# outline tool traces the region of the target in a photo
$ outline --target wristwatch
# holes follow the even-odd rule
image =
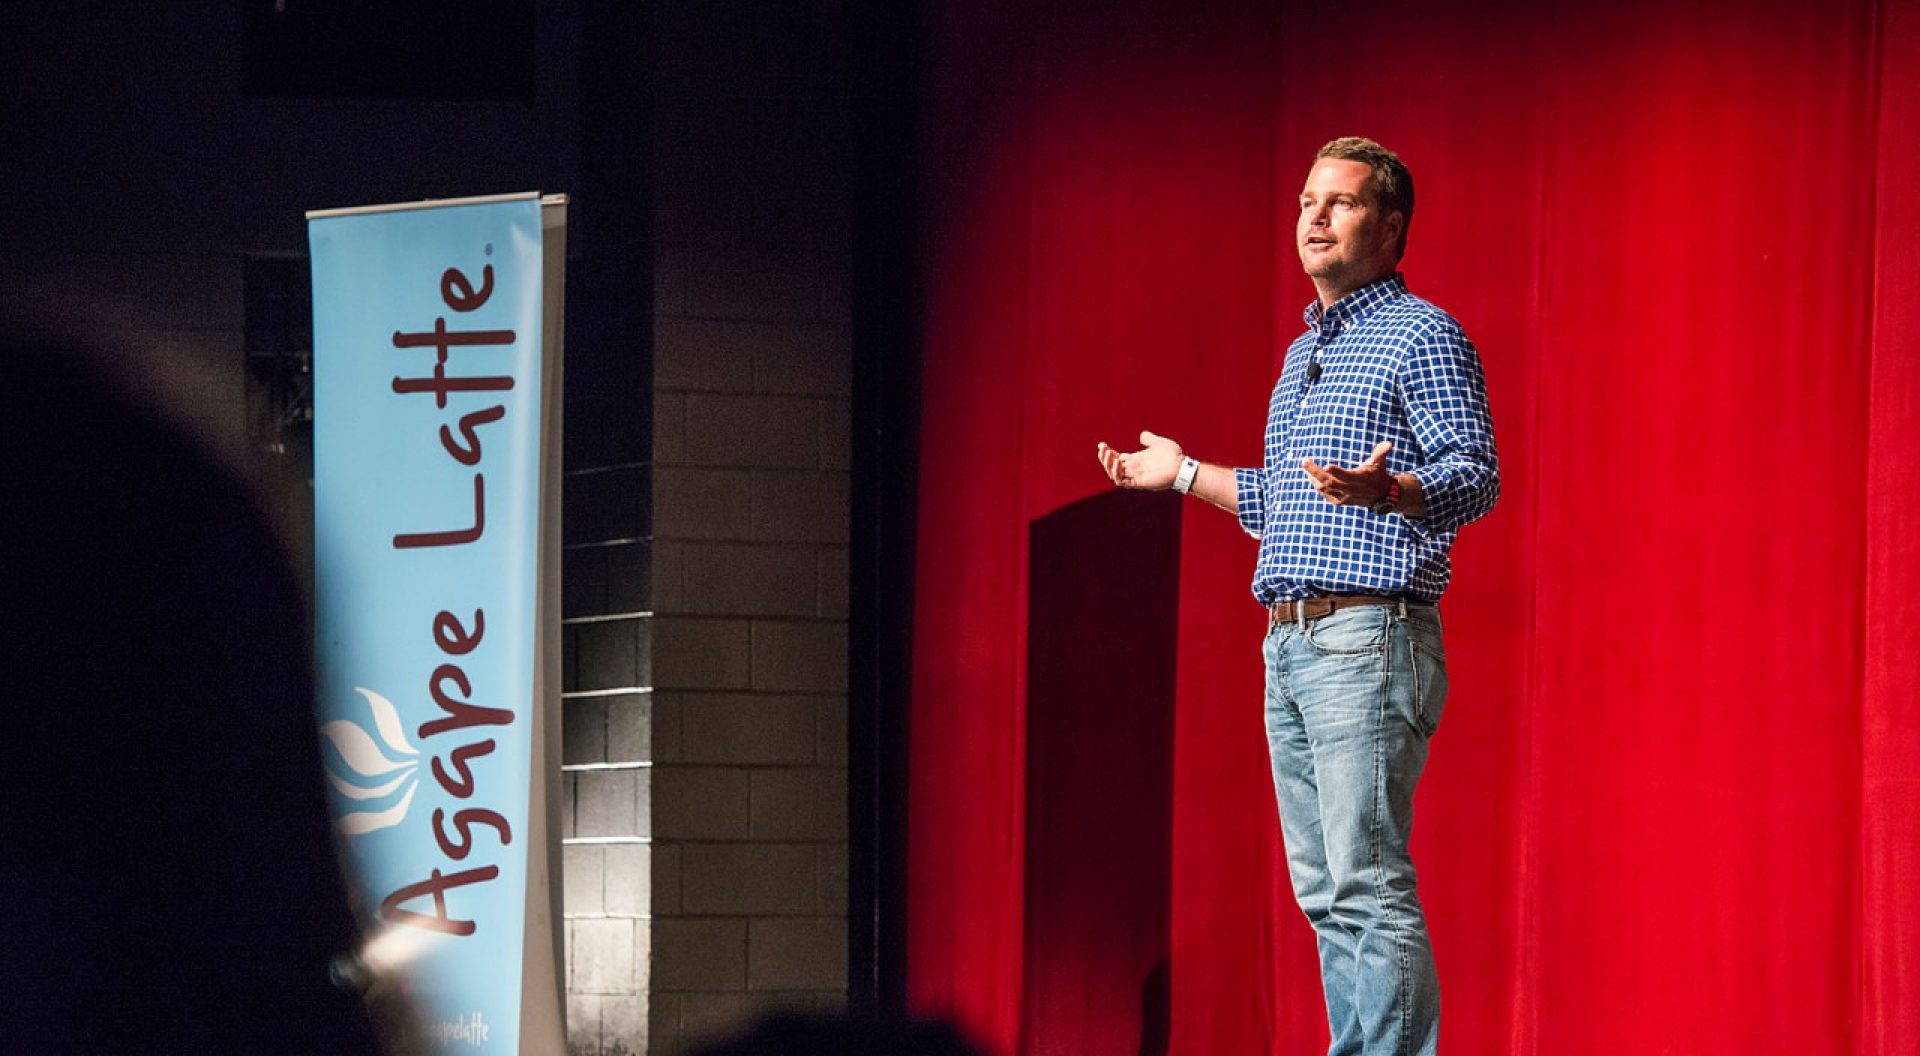
[[[1188,494],[1198,473],[1199,463],[1191,457],[1185,457],[1183,462],[1172,484],[1172,489],[1181,494]]]

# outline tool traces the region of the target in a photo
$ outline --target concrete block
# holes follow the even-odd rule
[[[703,990],[708,991],[743,990],[746,984],[747,921],[736,918],[657,917],[653,922],[652,981],[654,992]]]
[[[748,942],[748,988],[754,990],[833,990],[845,987],[847,961],[846,922],[841,918],[774,918],[750,920]]]
[[[600,614],[604,612],[605,590],[604,550],[599,547],[575,547],[564,549],[562,556],[562,614],[568,617]]]
[[[651,846],[652,878],[651,913],[656,917],[677,915],[681,913],[682,846],[674,843],[657,843]]]
[[[562,684],[562,692],[570,692],[578,689],[578,656],[577,639],[572,625],[563,625],[561,638]]]
[[[718,393],[695,393],[685,396],[684,461],[695,465],[783,468],[816,468],[820,459],[820,428],[817,402],[810,398]]]
[[[817,560],[809,547],[794,544],[690,543],[685,545],[686,589],[686,611],[702,614],[725,615],[813,616],[817,608]]]
[[[653,695],[646,693],[634,693],[595,698],[603,702],[606,714],[606,761],[619,763],[652,762],[652,717]]]
[[[654,357],[655,387],[658,392],[713,391],[747,392],[754,388],[755,335],[761,327],[697,319],[673,318],[663,314],[656,318]]]
[[[765,393],[782,393],[844,398],[851,394],[851,332],[849,326],[842,322],[833,324],[789,327],[782,332],[780,340],[768,340],[753,347],[753,390]]]
[[[741,768],[657,766],[653,770],[653,831],[658,838],[669,840],[732,840],[749,838],[749,773]]]
[[[639,786],[644,775],[638,770],[618,771],[584,771],[573,774],[577,785],[576,828],[578,836],[629,836],[641,834]]]
[[[665,391],[656,393],[654,400],[653,445],[653,458],[656,466],[684,464],[687,460],[686,433],[687,396],[680,392]]]
[[[751,628],[751,686],[756,690],[844,693],[847,687],[848,629],[844,623],[755,620]]]
[[[647,386],[639,380],[646,370],[624,365],[592,367],[596,360],[568,357],[563,460],[569,469],[595,468],[633,465],[650,460],[652,406],[648,401]],[[624,345],[625,338],[608,338],[605,326],[586,326],[585,330],[602,332],[576,335],[581,343],[598,339]]]
[[[845,620],[849,618],[850,598],[850,573],[848,548],[842,546],[827,546],[818,550],[818,592],[817,615],[826,619]]]
[[[703,467],[660,467],[655,474],[653,518],[656,536],[671,539],[748,539],[753,537],[753,474],[750,470]]]
[[[849,478],[845,472],[821,472],[790,470],[756,470],[751,473],[751,500],[750,523],[751,538],[768,542],[791,541],[845,545],[849,538],[850,512]]]
[[[816,698],[817,761],[823,764],[835,766],[846,766],[848,746],[848,715],[847,700],[845,696],[824,696]]]
[[[578,786],[577,773],[563,773],[561,779],[563,801],[561,809],[562,826],[561,838],[577,836]]]
[[[725,992],[688,993],[681,995],[683,1003],[682,1031],[689,1044],[702,1046],[715,1044],[748,1028],[765,1009],[756,995],[742,991]]]
[[[647,669],[651,643],[648,621],[642,617],[568,625],[574,630],[578,652],[578,689],[585,690],[627,688],[648,685]]]
[[[820,457],[819,468],[826,470],[849,470],[851,466],[851,451],[852,429],[850,403],[845,399],[828,399],[821,401],[818,408]]]
[[[650,987],[647,1029],[648,1046],[645,1051],[646,1056],[680,1056],[685,1050],[681,1032],[682,1010],[682,996],[676,993],[662,992],[655,983]]]
[[[565,516],[563,523],[564,540],[568,545],[591,544],[612,540],[642,538],[652,533],[650,507],[653,494],[652,466],[639,465],[566,474],[563,485]]]
[[[634,921],[620,918],[581,918],[569,923],[575,941],[572,955],[573,975],[570,989],[576,992],[594,994],[634,994],[640,991],[637,969]]]
[[[645,916],[653,913],[652,896],[654,861],[654,848],[650,845],[613,844],[603,847],[602,866],[604,878],[603,909],[608,914]]]
[[[605,907],[603,879],[605,866],[601,847],[589,845],[568,845],[563,847],[563,917],[574,917],[601,914]]]
[[[601,1051],[601,996],[571,993],[567,994],[567,1043],[570,1056],[597,1056]]]
[[[562,714],[563,764],[606,762],[607,732],[607,706],[603,698],[575,698],[562,701]]]
[[[648,1051],[648,1000],[644,993],[634,996],[607,997],[602,1000],[602,1056],[637,1056]]]
[[[677,1028],[665,1028],[650,1019],[648,1027],[648,1047],[645,1051],[646,1056],[688,1056],[692,1051]]]
[[[601,548],[605,564],[605,601],[603,614],[612,615],[647,612],[653,609],[654,543],[649,539],[637,539]]]
[[[844,843],[816,845],[815,850],[818,857],[819,877],[819,895],[817,912],[823,915],[845,917],[848,911],[849,883],[849,854],[848,845]]]
[[[839,768],[811,767],[755,770],[750,777],[751,837],[756,840],[795,840],[800,841],[843,840],[847,837],[846,772]]]
[[[684,697],[682,758],[685,762],[740,765],[803,764],[815,761],[815,700],[805,696],[730,694],[690,694]]]
[[[684,700],[678,691],[656,691],[652,696],[651,706],[652,716],[652,761],[657,764],[683,761]]]
[[[652,610],[658,614],[671,614],[685,611],[683,587],[684,550],[685,544],[675,540],[656,538],[651,545],[652,567]]]
[[[746,689],[751,683],[750,625],[744,620],[708,619],[673,617],[653,620],[653,684],[660,689]]]
[[[819,872],[815,847],[804,844],[723,843],[719,844],[688,844],[683,849],[683,910],[688,914],[787,915],[815,913]]]

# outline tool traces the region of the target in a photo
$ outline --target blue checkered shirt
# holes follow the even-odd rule
[[[1404,595],[1437,602],[1451,579],[1450,547],[1460,527],[1490,512],[1500,490],[1496,453],[1482,364],[1456,319],[1410,292],[1397,273],[1354,291],[1325,309],[1317,300],[1303,313],[1309,329],[1292,343],[1271,398],[1262,469],[1234,469],[1240,523],[1261,542],[1252,593],[1263,603],[1329,594]],[[1382,439],[1393,443],[1387,469],[1420,479],[1428,515],[1416,518],[1331,503],[1313,490],[1301,460],[1350,468],[1364,461]],[[1309,385],[1308,363],[1317,358],[1322,374]]]

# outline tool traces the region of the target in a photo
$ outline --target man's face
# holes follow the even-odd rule
[[[1325,292],[1343,294],[1390,273],[1397,262],[1397,243],[1405,222],[1401,213],[1384,214],[1365,185],[1373,167],[1363,162],[1331,158],[1317,159],[1301,192],[1296,244],[1306,273]]]

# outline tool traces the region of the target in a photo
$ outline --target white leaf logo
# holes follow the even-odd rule
[[[405,816],[418,785],[418,750],[407,741],[397,710],[387,698],[367,688],[356,686],[355,690],[368,702],[372,729],[344,719],[324,722],[319,730],[338,756],[327,761],[327,778],[332,787],[346,799],[366,803],[368,809],[350,811],[341,815],[335,823],[345,835],[357,835],[397,825]],[[374,801],[384,801],[399,792],[398,803],[377,810]]]

